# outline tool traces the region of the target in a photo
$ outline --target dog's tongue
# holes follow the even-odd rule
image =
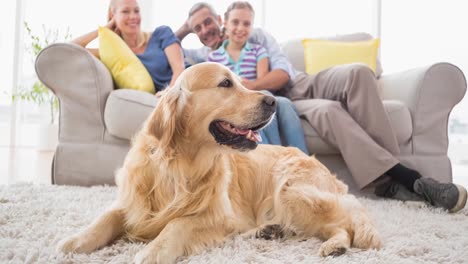
[[[244,136],[251,141],[259,143],[262,142],[262,139],[260,135],[257,131],[253,131],[249,129],[243,129],[237,128],[226,122],[220,122],[220,125],[226,130],[231,132],[232,133]]]
[[[237,128],[235,128],[236,133],[242,135],[243,135],[248,139],[250,140],[258,143],[262,142],[262,139],[260,135],[257,131],[248,130],[244,130]]]

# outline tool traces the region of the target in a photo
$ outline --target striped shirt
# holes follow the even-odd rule
[[[234,61],[225,49],[229,42],[226,39],[221,46],[216,50],[212,52],[208,55],[208,61],[215,62],[222,64],[226,66],[232,71],[241,77],[250,80],[257,80],[257,63],[262,59],[268,57],[266,49],[260,45],[247,42],[246,43],[241,51],[239,58],[237,62]]]

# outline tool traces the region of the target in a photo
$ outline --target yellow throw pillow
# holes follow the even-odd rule
[[[375,72],[376,72],[376,67],[377,55],[380,42],[379,39],[373,39],[365,41],[348,42],[340,41],[335,41],[315,39],[303,39],[302,43],[304,47],[305,69],[308,74],[315,74],[325,69],[338,65],[353,63],[361,63],[365,64]]]
[[[99,27],[98,33],[99,35],[99,55],[101,60],[109,70],[118,88],[125,88],[139,90],[154,93],[155,89],[154,84],[150,75],[143,64],[123,40],[116,33],[105,27]]]

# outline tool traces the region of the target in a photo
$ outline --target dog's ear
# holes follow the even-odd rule
[[[180,77],[174,86],[166,88],[166,90],[160,99],[158,104],[146,123],[145,129],[147,133],[156,137],[162,144],[166,146],[170,145],[175,134],[180,128],[180,117],[186,102],[188,91],[184,89],[183,90],[181,78]]]

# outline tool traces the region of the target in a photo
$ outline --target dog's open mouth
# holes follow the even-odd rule
[[[216,123],[223,130],[235,135],[240,135],[244,136],[248,139],[255,142],[260,142],[263,140],[262,139],[258,131],[255,131],[255,128],[249,129],[243,129],[235,127],[231,124],[227,122],[221,121],[220,121]]]
[[[209,127],[210,132],[218,143],[220,144],[229,146],[235,149],[244,150],[255,149],[258,142],[259,144],[262,140],[258,130],[264,127],[269,122],[267,121],[256,126],[255,127],[247,128],[238,127],[228,122],[224,121],[216,120],[211,123]]]

